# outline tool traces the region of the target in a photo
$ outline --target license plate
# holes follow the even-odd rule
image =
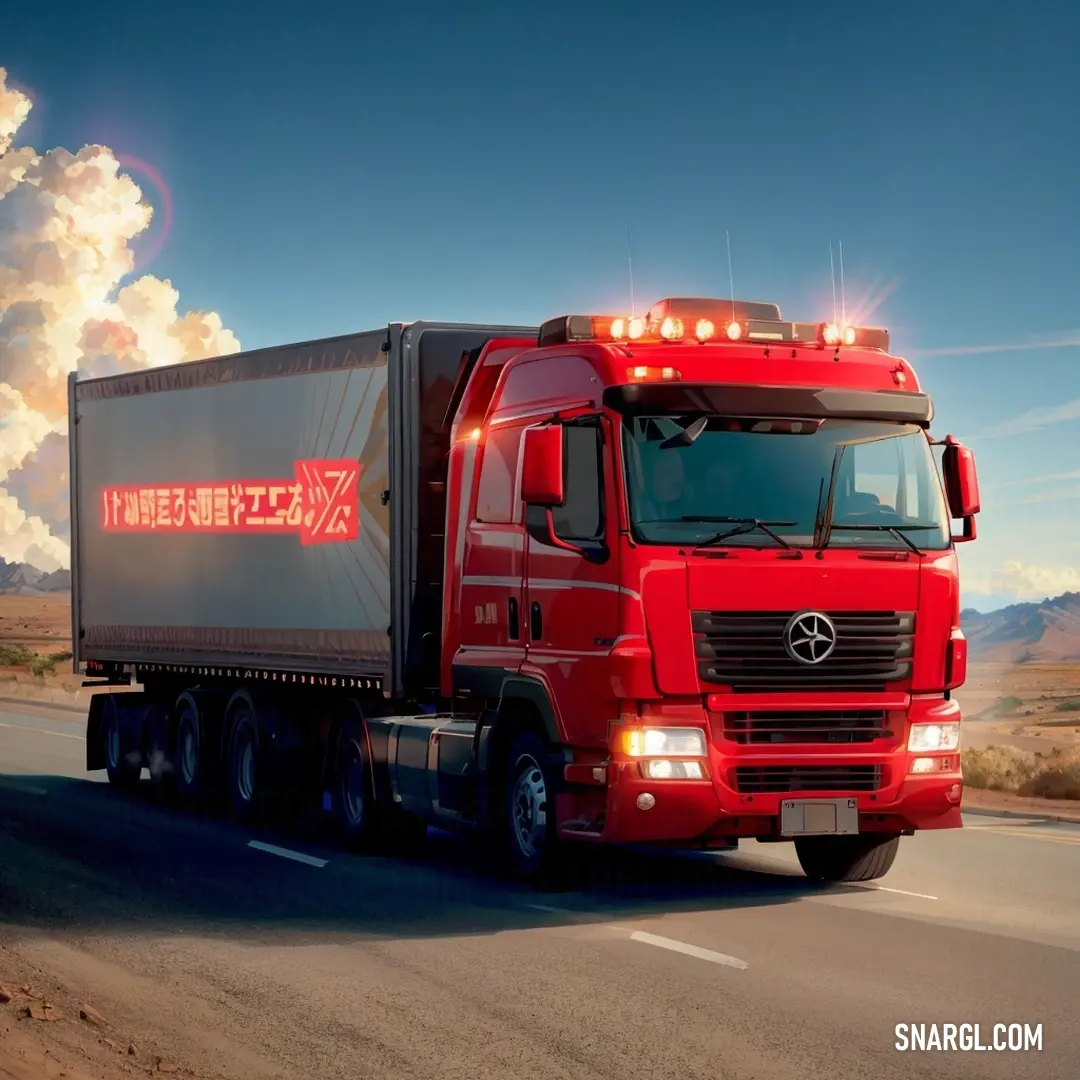
[[[781,804],[781,836],[832,835],[858,834],[858,804],[856,799],[842,798],[838,799],[784,800]]]

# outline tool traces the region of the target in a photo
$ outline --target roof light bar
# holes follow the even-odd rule
[[[651,342],[720,341],[768,344],[772,343],[815,344],[820,348],[854,347],[889,352],[889,331],[879,328],[856,327],[832,322],[808,323],[782,320],[778,305],[721,300],[673,298],[654,304],[645,316],[578,315],[564,316],[543,322],[538,335],[538,345],[542,347],[580,342]]]

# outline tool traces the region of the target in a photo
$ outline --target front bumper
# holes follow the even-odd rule
[[[779,839],[780,803],[786,799],[847,798],[857,799],[860,832],[902,833],[918,830],[961,827],[960,805],[962,786],[959,750],[932,755],[947,767],[929,774],[911,774],[912,759],[928,756],[907,751],[908,724],[959,722],[958,703],[938,698],[910,698],[904,720],[891,737],[871,743],[841,746],[798,744],[747,746],[723,738],[723,717],[701,711],[711,733],[708,764],[708,780],[657,780],[644,777],[638,760],[616,758],[607,765],[603,828],[594,838],[615,843],[653,843],[722,846],[728,839],[742,837]],[[872,790],[814,790],[807,788],[747,792],[738,788],[735,767],[845,767],[854,765],[878,767],[880,780]]]

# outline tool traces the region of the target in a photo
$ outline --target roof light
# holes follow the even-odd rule
[[[645,329],[645,321],[641,318],[631,318],[627,325],[627,336],[632,340],[640,339],[644,335]]]
[[[708,319],[698,319],[695,330],[695,336],[699,342],[704,342],[709,340],[714,337],[716,332],[714,323]]]
[[[613,339],[618,340],[626,336],[627,330],[627,320],[620,317],[612,321],[610,334]]]
[[[742,324],[736,321],[732,321],[727,324],[726,331],[727,337],[733,341],[739,341],[743,334],[743,328]]]
[[[668,366],[662,367],[653,367],[641,365],[627,368],[627,377],[629,381],[634,382],[675,381],[681,379],[681,373],[673,367]]]
[[[819,344],[829,347],[847,346],[874,349],[887,352],[889,348],[889,335],[886,329],[857,327],[832,323],[821,323],[818,328],[818,338]]]
[[[675,318],[668,316],[662,322],[660,328],[660,334],[665,340],[672,341],[682,340],[684,334],[683,324],[681,319]]]

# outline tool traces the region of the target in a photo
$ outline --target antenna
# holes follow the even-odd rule
[[[732,323],[736,322],[736,306],[733,275],[733,266],[730,239],[730,232],[725,230],[728,263],[729,275],[729,283],[732,307]]]
[[[840,282],[841,284],[841,308],[842,324],[847,327],[846,312],[846,295],[844,281],[844,273],[843,250],[842,241],[839,241]]]
[[[630,288],[631,318],[636,317],[636,310],[634,288],[632,249],[632,242],[631,225],[629,221],[627,221],[627,247]]]
[[[830,239],[830,269],[832,285],[833,311],[833,323],[836,324],[838,315],[837,306],[836,276],[832,243]]]

